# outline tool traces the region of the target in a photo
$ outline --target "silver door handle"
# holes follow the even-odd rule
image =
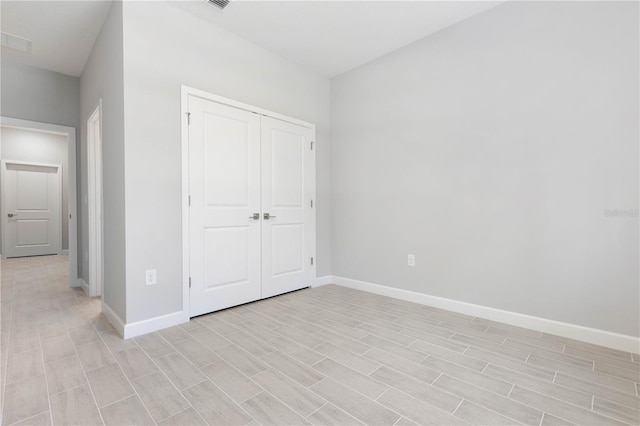
[[[8,213],[8,217],[11,218],[18,215],[19,214],[12,213]]]
[[[272,218],[276,218],[276,216],[273,216],[268,213],[264,213],[263,218],[265,219],[263,220],[268,220]]]
[[[250,218],[248,219],[259,220],[260,216],[259,213],[255,213],[248,217]]]

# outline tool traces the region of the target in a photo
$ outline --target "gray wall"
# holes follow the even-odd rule
[[[1,112],[2,116],[74,127],[78,132],[80,121],[79,106],[79,78],[12,62],[2,59],[1,68]]]
[[[0,115],[8,117],[67,126],[76,128],[76,139],[77,141],[80,119],[79,86],[79,79],[75,77],[12,62],[4,59],[1,63],[0,90]],[[68,221],[64,220],[63,239],[63,249],[68,249]],[[8,158],[5,148],[3,143],[2,152],[3,158]],[[68,209],[68,205],[65,198],[64,204],[65,218]],[[65,180],[64,185],[64,195],[67,191],[67,184]],[[76,167],[78,171],[80,166],[78,157]],[[68,171],[66,166],[63,170],[66,177]],[[77,237],[81,238],[80,228]],[[79,275],[80,276],[81,267],[79,262]]]
[[[634,336],[639,336],[639,230],[637,217],[605,217],[604,209],[639,209],[638,2],[510,2],[447,29],[332,80],[332,187],[331,232],[332,274],[433,295]],[[416,254],[416,268],[406,267],[408,253]]]
[[[330,84],[328,79],[314,74],[230,33],[211,25],[205,18],[183,10],[179,5],[162,2],[124,2],[124,75],[126,114],[125,131],[125,166],[126,186],[127,322],[138,321],[182,310],[181,169],[181,147],[180,84],[186,85],[311,122],[317,124],[318,248],[318,275],[329,275],[329,154]],[[157,269],[158,285],[145,286],[145,269]]]
[[[69,220],[68,197],[69,193],[68,186],[68,147],[67,136],[28,130],[3,127],[0,130],[0,139],[2,143],[2,159],[32,162],[62,164],[62,214],[60,219],[62,230],[62,249],[67,250],[69,246],[68,230]],[[0,241],[2,241],[2,235],[0,231]]]
[[[124,136],[123,61],[122,2],[115,1],[103,26],[80,79],[81,117],[82,121],[79,156],[82,160],[81,179],[82,184],[79,199],[82,235],[88,236],[88,208],[86,202],[88,189],[87,170],[87,120],[98,104],[100,98],[103,98],[102,133],[103,163],[103,226],[104,230],[103,249],[104,289],[103,300],[122,320],[126,321],[125,235]],[[81,240],[80,251],[83,268],[82,278],[88,283],[88,260],[87,255],[88,237]]]

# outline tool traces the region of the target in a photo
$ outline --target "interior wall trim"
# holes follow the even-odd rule
[[[338,276],[331,276],[332,283],[346,287],[385,296],[472,316],[530,329],[542,332],[628,352],[640,353],[640,338],[573,324],[518,313],[430,295]]]

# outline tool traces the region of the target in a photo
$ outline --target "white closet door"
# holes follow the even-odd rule
[[[305,287],[311,285],[312,269],[311,258],[313,254],[313,221],[312,210],[310,205],[314,182],[313,153],[311,146],[312,130],[308,128],[272,118],[263,116],[261,126],[262,166],[262,211],[263,215],[262,232],[262,298],[268,297]]]
[[[61,225],[61,165],[50,165],[3,161],[3,172],[5,181],[3,185],[5,207],[4,227],[5,231],[5,257],[17,257],[56,254],[60,253],[62,236]]]
[[[260,258],[260,219],[253,220],[253,214],[260,214],[260,116],[247,111],[226,106],[190,95],[189,100],[190,121],[189,130],[189,183],[191,200],[190,213],[190,273],[191,281],[190,304],[190,315],[195,316],[259,299],[261,295]]]

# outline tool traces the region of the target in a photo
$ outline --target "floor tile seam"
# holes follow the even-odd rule
[[[615,420],[629,426],[637,426],[638,424],[639,423],[634,423],[622,418],[614,417],[605,413],[602,411],[594,410],[593,412],[597,414],[602,415]]]
[[[203,323],[200,323],[203,327],[219,336],[229,343],[229,345],[233,345],[234,344],[223,335],[217,332],[213,329],[207,325]],[[202,342],[197,338],[187,331],[184,331],[191,335],[192,339],[193,338],[204,346],[206,347],[203,342]]]
[[[568,354],[562,351],[556,351],[551,349],[545,348],[538,348],[559,355],[565,355],[569,359],[575,358],[576,361],[581,361],[594,363],[593,359],[586,358],[578,356],[579,355]],[[510,346],[506,341],[501,345],[507,348],[517,349],[523,351],[527,351],[520,348]],[[529,354],[543,357],[551,359],[542,354],[528,351]],[[519,343],[523,343],[528,345],[535,346],[526,342],[517,342]],[[563,362],[565,361],[557,360],[559,362]]]
[[[609,390],[621,393],[627,395],[631,396],[636,397],[640,396],[636,389],[636,394],[629,392],[600,383],[594,382],[590,380],[584,378],[580,378],[568,373],[564,372],[555,372],[563,375],[568,376],[572,379],[579,381],[585,381],[592,385],[605,388]],[[598,397],[606,400],[610,400],[603,397]],[[616,401],[611,401],[614,402]]]
[[[382,407],[394,413],[400,417],[394,422],[394,425],[400,420],[404,417],[412,421],[414,421],[410,416],[406,416],[398,412],[390,407],[379,401],[384,395],[393,389],[411,398],[418,399],[407,393],[403,391],[393,387],[389,387],[387,390],[380,395],[373,401]],[[423,401],[422,402],[446,414],[451,415],[450,413],[446,413],[445,411]],[[415,422],[419,424],[416,418]]]
[[[105,424],[104,419],[93,390],[89,381],[87,373],[84,368],[80,359],[79,354],[71,338],[70,333],[68,328],[67,330],[68,336],[72,343],[72,345],[75,355],[78,359],[78,363],[85,379],[85,382],[90,392],[91,396],[99,415],[103,425]],[[52,424],[53,426],[53,419]],[[46,371],[46,365],[45,368]]]
[[[392,389],[403,394],[407,396],[415,399],[445,414],[453,417],[455,412],[464,401],[465,399],[460,396],[457,396],[449,392],[444,391],[450,395],[454,396],[461,399],[456,408],[451,413],[439,407],[421,399],[416,397],[405,391],[394,386],[390,385],[388,389],[376,399],[376,401],[381,398],[386,393]],[[440,387],[436,389],[441,390]],[[384,404],[380,403],[381,404],[386,407]]]
[[[43,411],[39,413],[32,416],[28,417],[24,419],[18,420],[17,421],[5,426],[13,426],[19,424],[20,422],[24,422],[37,417],[46,413],[50,413],[47,411]]]
[[[112,350],[106,343],[100,335],[100,340],[104,343],[108,350],[111,354],[115,361],[115,363],[123,376],[132,390],[134,394],[138,398],[145,409],[151,420],[156,424],[156,423],[148,408],[137,391],[132,382],[129,378],[125,373],[117,358]],[[98,406],[98,410],[102,417],[102,407]],[[93,393],[93,390],[89,382],[89,386]],[[133,395],[129,395],[130,398]],[[137,346],[137,342],[133,341],[135,342]]]
[[[258,393],[250,398],[248,398],[241,403],[243,404],[261,394],[262,393],[267,393],[294,413],[305,420],[308,417],[298,413],[295,409],[283,400],[273,393],[262,387],[263,391]],[[311,392],[325,402],[323,406],[329,402],[323,397],[322,397],[309,389],[310,388],[304,388]],[[239,407],[242,404],[238,403]]]
[[[350,370],[357,375],[361,375],[369,379],[374,381],[387,387],[383,393],[385,393],[391,386],[375,378],[371,377],[371,374],[379,369],[380,367],[376,368],[373,372],[369,374],[365,374],[358,371],[344,364],[339,361],[329,357],[324,358],[329,359]],[[361,394],[361,392],[344,383],[339,381],[332,377],[327,375],[316,368],[313,367],[324,360],[320,360],[312,365],[310,367],[323,376],[331,378],[337,382],[342,384],[347,387]],[[368,395],[367,397],[371,399]]]
[[[47,371],[47,366],[44,359],[44,351],[42,345],[42,341],[40,337],[38,333],[38,344],[40,349],[40,353],[42,358],[44,372],[45,382],[45,389],[47,396],[47,400],[49,408],[49,415],[52,426],[54,424],[53,419],[53,413],[51,399],[51,395],[49,389],[49,381]],[[79,358],[78,361],[79,363]]]
[[[499,367],[516,373],[522,374],[541,381],[548,385],[552,385],[557,387],[562,390],[567,390],[584,394],[586,396],[590,396],[595,399],[595,394],[580,389],[576,389],[554,382],[558,372],[555,372],[553,381],[548,382],[542,379],[503,366],[497,366]],[[588,409],[568,401],[565,401],[553,396],[546,392],[542,392],[539,390],[535,390],[528,386],[520,384],[507,382],[503,379],[490,375],[486,376],[493,378],[504,381],[507,383],[512,384],[514,387],[517,386],[539,394],[557,399],[562,402],[573,405],[582,409]],[[599,397],[605,400],[615,402],[603,397]],[[509,394],[510,395],[513,390],[513,386]],[[495,364],[492,365],[496,366]]]
[[[9,355],[11,348],[11,333],[14,310],[13,309],[14,305],[14,301],[12,297],[9,309],[10,309],[8,325],[9,331],[8,329],[9,336],[8,334],[6,345],[7,345],[6,354],[7,354],[6,359],[2,360],[5,365],[4,371],[8,373],[8,361]],[[0,401],[0,424],[4,424],[4,420],[6,412],[6,399],[7,391],[6,393],[7,381],[7,374],[4,374],[2,378],[2,401]],[[14,281],[12,291],[15,291],[15,283]]]
[[[380,398],[392,388],[387,389],[380,395],[375,399],[373,399],[355,390],[350,387],[345,385],[339,382],[343,386],[348,388],[348,389],[357,393],[365,398],[372,403],[399,416],[394,423],[403,417],[401,414],[377,401]],[[326,377],[316,383],[308,389],[325,400],[327,400],[312,389],[315,386],[328,378],[328,377]],[[366,421],[351,413],[345,410],[344,411],[351,416],[366,424]],[[337,382],[337,380],[329,377],[330,379]]]
[[[586,352],[585,356],[591,355],[595,355],[601,358],[608,358],[612,361],[618,361],[622,362],[637,363],[634,358],[638,355],[632,352],[622,351],[618,351],[619,353],[629,355],[629,359],[616,359],[616,356],[601,352],[594,351],[587,349],[582,348],[565,343],[563,343],[563,353],[566,353],[566,350],[569,348],[582,352]],[[595,358],[587,358],[585,359],[596,361]],[[579,357],[581,356],[579,355],[566,354],[574,356]],[[602,347],[606,349],[611,349],[606,347]],[[599,361],[605,363],[608,361]]]
[[[406,360],[420,365],[422,362],[431,356],[430,354],[411,348],[405,348],[419,353],[425,356],[418,362],[414,361],[405,357],[394,353],[388,350],[375,346],[369,345],[361,340],[370,336],[378,338],[393,345],[402,346],[402,345],[396,343],[380,337],[369,335],[357,340],[372,347],[392,354]]]
[[[313,364],[316,364],[324,359],[330,359],[347,367],[344,363],[336,359],[331,356],[321,352],[315,350],[314,348],[327,343],[339,348],[345,351],[354,356],[362,359],[379,365],[379,366],[383,365],[378,362],[364,357],[362,356],[370,350],[375,348],[373,347],[362,354],[358,354],[335,344],[329,341],[326,341],[317,345],[310,349],[315,353],[323,357],[325,357]],[[363,374],[365,373],[360,373]]]
[[[133,382],[155,373],[160,373],[167,381],[189,405],[195,411],[199,413],[191,403],[177,386],[158,365],[155,359],[150,356],[144,348],[140,345],[138,341],[133,340],[133,342],[151,361],[154,365],[156,369],[138,377],[131,379],[130,384],[135,393],[137,394],[142,404],[144,405],[152,419],[155,420],[145,402],[138,392],[136,388],[133,384]],[[167,343],[174,351],[163,356],[167,356],[177,352],[184,357],[188,362],[188,358],[179,352],[171,343],[167,342]],[[190,387],[198,385],[209,379],[199,368],[198,370],[204,377],[204,379],[185,389],[185,390]],[[157,335],[166,341],[163,336],[159,334]],[[112,354],[117,364],[118,362],[116,357]],[[129,379],[123,371],[122,371],[126,378]],[[156,421],[156,424],[165,419],[158,421]],[[161,357],[157,359],[163,358]]]
[[[88,342],[78,345],[74,344],[76,343],[72,341],[73,346],[77,349],[78,348],[92,344],[98,343],[102,341],[99,338],[99,333],[98,335],[98,340],[93,340],[95,341]]]
[[[326,402],[320,407],[315,410],[305,417],[304,416],[305,420],[309,419],[309,418],[318,412],[329,404],[330,404],[329,402],[325,400]],[[349,413],[344,412],[347,414]]]
[[[500,398],[504,398],[516,403],[528,406],[527,404],[522,403],[513,399],[509,398],[505,395],[500,394],[495,392],[491,390],[475,384],[466,381],[445,373],[442,373],[440,377],[445,376],[455,380],[463,383],[472,388],[475,387],[486,393],[489,393]],[[439,386],[435,386],[436,381],[431,385],[440,390],[443,390],[456,396],[459,398],[465,399],[468,401],[481,406],[483,405],[465,398],[461,395],[456,394],[455,392]],[[542,412],[542,410],[538,408],[529,406],[530,407]],[[513,385],[515,385],[511,383],[505,382],[505,383]],[[504,414],[500,414],[504,416]]]
[[[221,361],[225,363],[239,374],[247,379],[252,383],[262,390],[255,395],[251,396],[253,397],[262,392],[262,391],[267,391],[263,387],[252,378],[257,375],[270,370],[276,370],[282,374],[280,371],[271,366],[266,370],[261,371],[257,373],[252,376],[249,376],[240,370],[230,363],[225,360],[221,358]],[[217,384],[203,371],[207,366],[212,365],[220,361],[215,361],[200,368],[199,367],[200,372],[209,380],[214,384]],[[242,401],[245,402],[252,397]],[[235,402],[235,401],[232,397],[231,399]]]
[[[536,356],[544,359],[545,361],[558,362],[569,367],[574,367],[587,372],[597,373],[614,379],[624,381],[634,385],[634,388],[636,383],[634,380],[617,376],[601,371],[596,371],[587,369],[577,366],[561,361],[551,359],[540,355],[536,355]],[[551,370],[545,367],[540,367],[534,364],[529,363],[529,359],[525,362],[530,365],[535,367],[544,369],[558,373],[557,372],[574,377],[576,376],[571,373],[555,369]],[[595,384],[599,384],[586,379],[582,379],[590,382]],[[625,391],[620,390],[624,393]],[[625,393],[630,393],[629,391]]]
[[[184,389],[181,393],[183,397],[190,403],[190,402],[182,392],[186,392],[187,390],[199,385],[205,382],[208,382],[218,389],[221,392],[234,404],[235,404],[237,408],[241,410],[253,420],[259,423],[256,419],[241,406],[223,389],[206,376],[206,380],[204,380],[194,385]],[[199,411],[194,407],[193,407],[195,411],[199,413]],[[202,416],[204,420],[204,416]],[[209,422],[204,421],[207,423]]]
[[[588,360],[594,362],[594,370],[592,371],[602,372],[604,371],[595,369],[596,364],[601,366],[604,365],[612,367],[631,372],[638,373],[640,372],[640,364],[631,363],[635,366],[631,368],[628,368],[624,366],[613,364],[606,361],[598,360]],[[616,361],[614,360],[610,360],[614,362]],[[640,376],[639,379],[640,381]]]
[[[231,396],[220,387],[215,384],[202,369],[195,365],[193,362],[180,352],[179,352],[175,346],[167,341],[168,345],[176,351],[171,353],[177,352],[202,375],[204,379],[197,383],[182,390],[178,389],[177,385],[171,380],[169,378],[163,370],[159,366],[155,361],[155,360],[149,357],[152,361],[160,373],[163,374],[168,381],[180,394],[199,415],[199,412],[193,405],[185,396],[183,392],[192,387],[197,386],[207,381],[208,381],[215,386],[223,393],[235,404],[247,414],[252,420],[258,421],[247,412],[237,403],[235,401]],[[238,370],[240,374],[242,374],[249,379],[254,383],[255,383],[251,378]],[[141,347],[137,341],[133,341],[144,351],[146,353],[142,347]],[[166,339],[160,334],[158,335],[166,341]],[[231,364],[223,359],[229,366]],[[215,351],[212,352],[217,355]],[[143,406],[144,404],[146,408],[146,403],[145,405],[143,401]],[[225,336],[218,334],[223,337]],[[196,340],[195,337],[191,336]],[[239,346],[235,345],[241,349]],[[171,355],[168,354],[164,356]],[[232,365],[233,369],[235,367]],[[260,386],[256,383],[260,388]]]
[[[577,408],[581,410],[587,411],[589,413],[596,414],[607,418],[616,422],[620,422],[632,426],[632,425],[624,421],[618,419],[609,415],[605,414],[582,407],[566,401],[561,400],[555,397],[545,394],[536,391],[522,386],[519,386],[529,391],[542,396],[553,399],[558,402],[571,406],[571,408]],[[548,411],[534,406],[527,403],[516,400],[512,398],[509,398],[510,400],[527,406],[534,409],[547,413]],[[548,414],[557,417],[561,418],[563,417],[555,414],[550,413]],[[576,422],[564,418],[563,419],[572,423]]]
[[[170,416],[166,417],[156,423],[158,424],[170,418],[186,412],[187,411],[191,409],[202,421],[205,425],[208,425],[208,422],[206,422],[199,412],[198,412],[189,402],[190,406],[179,412]]]

